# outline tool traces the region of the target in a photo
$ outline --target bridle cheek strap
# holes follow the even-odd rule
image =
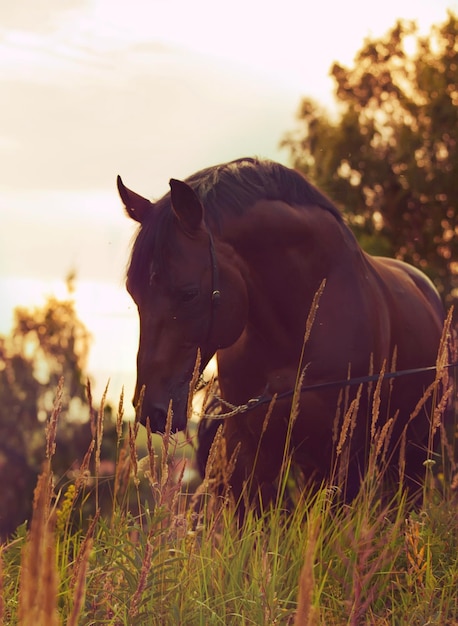
[[[219,278],[219,271],[215,248],[214,241],[212,233],[208,230],[211,272],[212,281],[211,286],[210,320],[208,328],[206,341],[205,343],[207,346],[210,342],[214,326],[215,311],[220,302],[221,296]],[[202,362],[201,369],[205,369],[204,368],[213,355],[213,353],[207,358],[203,357]]]
[[[220,300],[221,294],[219,287],[219,271],[213,237],[212,233],[208,230],[209,238],[209,245],[211,265],[212,277],[212,291],[211,295],[212,307],[218,305]]]

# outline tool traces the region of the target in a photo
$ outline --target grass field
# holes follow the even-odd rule
[[[184,483],[186,449],[171,436],[164,436],[160,451],[155,450],[149,432],[146,437],[148,454],[140,460],[137,445],[139,424],[123,424],[122,398],[118,413],[117,460],[107,500],[101,451],[103,438],[103,404],[93,425],[93,441],[80,468],[66,484],[54,484],[52,466],[61,402],[62,388],[58,389],[54,410],[47,423],[46,461],[36,488],[32,521],[0,548],[0,624],[30,626],[111,624],[116,625],[354,625],[457,626],[458,622],[458,478],[449,446],[443,437],[443,454],[451,472],[433,478],[434,461],[430,454],[425,455],[425,474],[421,506],[411,509],[401,486],[389,502],[379,499],[379,482],[383,460],[383,430],[373,442],[373,464],[357,498],[349,505],[339,500],[339,490],[327,487],[299,490],[292,484],[287,457],[279,482],[277,503],[259,514],[248,513],[242,527],[238,528],[225,470],[215,486],[221,440],[211,451],[205,480],[194,493]],[[433,428],[442,428],[437,410]],[[288,510],[284,505],[286,490],[290,493]]]

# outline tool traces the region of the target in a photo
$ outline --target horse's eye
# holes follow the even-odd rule
[[[179,297],[181,302],[184,303],[188,303],[192,301],[197,297],[199,292],[197,287],[188,287],[190,288],[183,289],[180,293]]]
[[[149,285],[150,287],[154,284],[158,282],[158,274],[156,271],[152,270],[151,271],[149,277]]]

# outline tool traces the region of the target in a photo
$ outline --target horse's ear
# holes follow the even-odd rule
[[[185,230],[192,232],[198,229],[202,223],[204,210],[200,200],[192,188],[187,183],[175,179],[171,179],[169,184],[171,189],[171,202],[174,213],[182,224]]]
[[[122,181],[120,176],[118,174],[117,181],[117,185],[120,196],[125,206],[127,212],[130,217],[136,221],[142,223],[146,216],[153,206],[151,202],[147,199],[132,191],[125,186]]]

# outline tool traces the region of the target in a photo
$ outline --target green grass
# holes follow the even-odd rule
[[[458,522],[457,491],[450,478],[431,482],[431,467],[427,463],[422,507],[410,511],[401,488],[389,503],[379,500],[377,480],[368,480],[351,506],[340,501],[336,490],[292,491],[295,504],[288,512],[280,502],[257,516],[249,511],[239,530],[229,491],[215,488],[209,474],[197,494],[188,493],[179,466],[189,452],[171,437],[165,437],[158,455],[147,432],[148,457],[139,460],[136,444],[138,425],[122,426],[122,401],[119,408],[117,458],[111,499],[102,498],[101,447],[103,436],[103,405],[94,427],[94,439],[78,474],[66,485],[53,485],[52,463],[61,399],[61,387],[47,427],[47,459],[35,492],[34,512],[29,528],[19,527],[17,534],[0,548],[0,624],[36,626],[109,624],[113,626],[160,625],[358,625],[458,626]],[[279,492],[291,487],[285,470]]]

